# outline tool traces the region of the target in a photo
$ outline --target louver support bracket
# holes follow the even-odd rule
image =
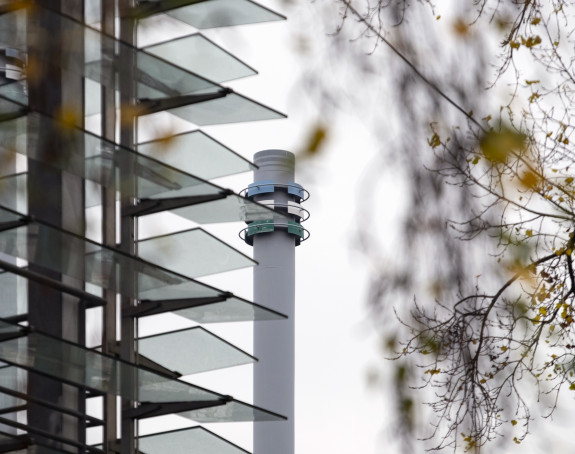
[[[125,416],[132,419],[141,419],[196,410],[224,405],[234,399],[230,396],[223,396],[222,398],[211,401],[185,402],[157,403],[144,403],[132,409],[125,411]]]
[[[233,93],[233,90],[229,88],[222,88],[215,93],[199,94],[194,94],[175,96],[169,98],[153,99],[144,98],[139,100],[135,107],[136,115],[140,116],[147,115],[168,110],[208,101],[225,97],[229,94]]]
[[[136,205],[130,207],[126,207],[123,211],[123,215],[131,217],[143,216],[203,203],[224,199],[234,193],[230,190],[222,190],[220,193],[214,194],[203,195],[183,197],[178,197],[162,199],[140,199]]]
[[[141,301],[139,305],[131,308],[123,313],[123,317],[140,317],[154,315],[194,307],[220,302],[225,301],[234,296],[232,292],[227,292],[215,297],[192,298],[158,301]]]

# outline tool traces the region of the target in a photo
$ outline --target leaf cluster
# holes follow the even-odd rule
[[[437,418],[429,438],[431,448],[458,447],[474,450],[502,435],[520,444],[529,431],[532,418],[531,405],[537,400],[552,413],[562,392],[575,390],[574,366],[575,278],[573,268],[575,221],[574,153],[572,146],[575,82],[575,38],[572,33],[575,6],[562,1],[515,0],[458,2],[441,11],[429,1],[382,0],[372,3],[337,0],[341,8],[340,35],[350,28],[357,37],[374,42],[374,47],[386,48],[386,78],[379,77],[392,87],[389,102],[398,121],[393,128],[401,131],[392,149],[381,149],[385,159],[399,161],[402,174],[410,181],[402,226],[402,254],[384,266],[377,265],[372,281],[370,300],[376,314],[383,319],[393,306],[400,324],[393,334],[403,340],[394,357],[412,373],[402,379],[412,387],[431,390],[430,406]],[[366,250],[374,257],[369,236],[364,236]],[[381,332],[390,333],[388,322]]]

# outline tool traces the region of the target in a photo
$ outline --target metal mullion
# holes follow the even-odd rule
[[[135,136],[136,120],[134,108],[137,99],[136,86],[134,82],[137,66],[135,47],[129,48],[121,45],[119,59],[120,123],[120,145],[133,150],[136,142]],[[125,211],[129,209],[135,204],[137,192],[137,180],[134,167],[135,161],[125,154],[120,162],[120,209],[121,213],[120,222],[120,248],[123,252],[136,256],[136,219],[124,215]],[[136,422],[128,416],[135,406],[135,402],[127,399],[122,399],[121,443],[120,450],[121,454],[133,454],[137,451],[136,440]],[[136,327],[134,318],[121,317],[120,358],[133,363],[136,359],[135,350]],[[135,0],[119,0],[120,26],[119,39],[133,47],[135,43],[135,20],[130,14],[135,4]],[[123,285],[129,287],[122,294],[138,294],[133,290],[137,289],[136,273],[120,276]],[[127,310],[136,305],[136,299],[122,296],[121,301],[121,311]],[[138,377],[130,377],[135,381]]]
[[[116,196],[115,177],[112,177],[112,187],[102,187],[102,243],[107,246],[116,246]],[[107,304],[103,309],[102,330],[102,352],[109,355],[117,342],[117,309],[116,292],[105,289],[104,294]],[[113,83],[111,86],[102,86],[102,111],[101,136],[116,144],[116,88]],[[116,444],[118,436],[117,428],[118,400],[117,396],[113,394],[104,394],[103,399],[104,430],[103,441],[107,451],[111,451]],[[116,0],[102,0],[101,9],[102,32],[109,36],[116,37],[115,21],[116,17]],[[115,48],[104,47],[101,54],[109,57],[110,61],[115,61]],[[117,80],[113,65],[109,70],[113,73],[103,79],[113,81]],[[104,39],[104,43],[110,42]]]

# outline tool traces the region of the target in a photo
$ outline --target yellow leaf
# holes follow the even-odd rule
[[[517,425],[517,421],[515,420],[511,420],[511,424],[514,426]]]
[[[470,162],[475,165],[476,164],[478,163],[480,158],[478,157],[480,156],[475,156],[473,160]]]
[[[527,229],[529,230],[526,230],[526,236],[528,237],[532,237],[533,233],[531,229]]]
[[[327,128],[320,124],[317,124],[313,129],[308,137],[307,142],[305,148],[305,153],[310,156],[317,155],[322,148],[326,141],[328,134]]]
[[[521,43],[528,48],[531,48],[541,43],[542,41],[541,37],[538,35],[530,37],[526,39],[522,37],[521,38]]]
[[[524,174],[519,177],[521,184],[525,187],[529,189],[533,189],[536,188],[539,182],[539,177],[534,172],[530,171],[526,171]]]
[[[428,144],[432,147],[430,148],[435,148],[439,146],[441,143],[439,135],[436,133],[434,133],[432,137],[429,139],[428,140]]]
[[[531,23],[532,25],[536,25],[540,23],[541,22],[541,18],[539,17],[535,18],[531,21]]]
[[[434,375],[440,373],[441,369],[428,369],[430,370],[426,370],[425,373],[426,374]]]
[[[573,182],[574,178],[573,177],[569,177],[565,179],[565,183],[567,184],[571,184]]]
[[[488,160],[493,163],[504,163],[509,155],[514,150],[519,150],[524,148],[525,144],[525,136],[522,134],[509,128],[504,128],[500,131],[489,131],[483,136],[480,142],[481,151]]]
[[[507,348],[509,347],[503,346],[499,348],[504,352],[505,352],[509,349]]]
[[[569,386],[569,390],[575,390],[575,383],[573,383]]]
[[[453,30],[455,34],[460,36],[464,36],[468,35],[469,31],[469,26],[462,18],[458,18],[454,23],[453,26]]]

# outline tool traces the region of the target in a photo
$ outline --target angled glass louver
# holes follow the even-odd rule
[[[202,323],[283,319],[284,315],[198,281],[194,277],[250,266],[256,262],[199,228],[138,241],[138,223],[155,222],[168,211],[200,223],[287,219],[285,215],[207,181],[211,179],[255,169],[253,164],[200,131],[191,131],[168,138],[139,143],[138,118],[163,112],[198,126],[280,118],[284,115],[219,84],[253,74],[257,71],[198,33],[139,49],[135,38],[147,32],[139,23],[152,15],[165,14],[199,28],[256,23],[284,18],[250,0],[133,0],[58,2],[0,1],[0,52],[7,62],[0,84],[0,353],[0,452],[152,453],[160,439],[163,451],[210,452],[214,454],[240,454],[246,451],[201,428],[138,438],[137,423],[140,419],[172,414],[201,423],[284,420],[282,416],[175,378],[178,376],[254,362],[254,357],[200,327],[138,337],[139,319],[168,312]],[[86,220],[100,224],[86,229]],[[92,332],[87,322],[99,325]],[[103,244],[85,238],[98,237]],[[98,348],[85,348],[86,341]]]
[[[164,0],[153,0],[149,3],[158,4],[159,8],[165,8],[174,5],[186,5],[166,12],[169,16],[191,25],[199,29],[222,27],[267,22],[280,20],[284,20],[285,17],[250,0],[222,0],[200,1]]]
[[[152,261],[161,266],[192,278],[256,265],[254,260],[243,254],[202,229],[196,228],[187,231],[177,232],[138,241],[138,255],[145,260]],[[190,260],[194,257],[202,257],[202,260]]]
[[[0,288],[3,290],[0,293],[0,318],[6,318],[26,314],[27,310],[27,280],[20,276],[4,271],[0,272]],[[0,259],[5,258],[0,255]]]
[[[196,187],[187,188],[185,196],[165,197],[173,195],[169,193],[161,193],[163,197],[155,196],[141,200],[139,204],[131,209],[129,215],[136,216],[144,216],[169,211],[195,222],[203,224],[214,223],[265,220],[272,218],[282,220],[286,217],[280,213],[273,211],[268,207],[231,192],[213,184],[196,179],[194,180],[199,183]],[[26,201],[27,187],[26,189],[27,173],[22,173],[5,178],[6,184],[19,188],[18,197],[12,197],[8,195],[4,198],[0,197],[5,203],[0,206],[27,214]],[[86,187],[86,208],[93,207],[100,204],[100,187]],[[141,192],[155,183],[150,185],[142,186]],[[194,209],[191,205],[195,205]]]
[[[281,320],[286,318],[286,316],[259,305],[237,297],[233,297],[225,301],[173,311],[177,315],[181,316],[200,323],[214,323],[248,321]]]
[[[158,295],[167,294],[163,289],[185,283],[196,288],[198,296],[211,296],[216,291],[210,287],[162,268],[153,264],[54,227],[37,222],[30,222],[19,214],[0,209],[0,218],[7,224],[4,230],[0,223],[0,253],[7,257],[24,260],[38,268],[57,272],[79,281],[89,283],[98,288],[112,290],[124,295],[141,299],[140,296],[151,290],[156,290]],[[138,283],[137,290],[122,284],[121,276],[136,275]]]
[[[136,209],[133,215],[142,215],[180,208],[193,203],[209,203],[214,200],[214,221],[206,221],[207,217],[201,211],[182,211],[182,215],[196,222],[227,222],[218,220],[224,217],[229,221],[246,221],[266,219],[281,216],[268,208],[232,193],[216,185],[118,145],[86,131],[59,123],[47,116],[34,112],[25,115],[17,116],[0,122],[0,159],[10,159],[16,153],[38,160],[58,169],[81,177],[103,186],[123,189],[120,177],[120,166],[128,164],[138,178],[134,197],[141,199],[153,199],[157,201],[148,203],[150,209],[142,211]],[[36,145],[41,136],[41,131],[47,128],[56,128],[65,133],[66,153],[47,157],[37,154],[38,147]],[[13,112],[17,112],[24,107],[0,97],[0,109],[4,108]],[[175,204],[164,205],[161,199],[172,199],[178,198]],[[10,207],[14,208],[15,198],[9,197]],[[17,185],[17,180],[6,180],[6,184]],[[221,199],[231,199],[222,208]],[[221,209],[227,209],[228,213],[221,213]]]
[[[207,390],[185,382],[167,377],[135,365],[35,331],[0,321],[0,360],[13,366],[45,375],[75,386],[86,387],[95,391],[114,394],[139,402],[148,403],[179,403],[193,402],[202,408],[202,402],[211,407],[177,412],[182,416],[200,421],[208,419],[212,422],[267,420],[282,420],[281,416],[236,400],[224,395]],[[216,412],[215,407],[223,407]]]
[[[284,114],[269,108],[246,97],[235,93],[231,93],[226,96],[199,103],[190,104],[182,107],[177,107],[166,111],[187,121],[200,126],[267,120],[285,118]]]
[[[24,212],[27,210],[27,178],[25,173],[20,173],[16,174],[8,175],[0,178],[0,206],[3,206],[15,211]],[[1,150],[1,145],[0,148],[0,162],[5,155]]]
[[[17,213],[0,208],[0,267],[16,273],[5,260],[23,260],[40,270],[53,271],[69,277],[78,282],[91,284],[90,291],[97,295],[104,289],[113,290],[123,295],[141,300],[143,305],[149,305],[151,309],[135,314],[141,316],[170,311],[174,311],[185,317],[199,321],[203,319],[211,322],[228,321],[237,321],[284,318],[283,315],[234,296],[161,267],[54,227],[30,220]],[[20,279],[14,279],[7,273],[0,276],[8,286],[4,292],[8,295],[17,293],[17,287],[26,284]],[[137,275],[137,289],[122,284],[121,276]],[[18,307],[5,310],[21,312],[24,308]],[[229,312],[221,310],[225,307]],[[163,308],[160,303],[168,308]]]
[[[35,7],[36,27],[18,34],[10,33],[20,24],[26,24],[27,9],[23,8],[0,15],[0,46],[18,49],[27,53],[29,41],[46,39],[51,33],[49,28],[43,29],[41,24],[50,24],[50,27],[57,27],[66,41],[85,41],[84,52],[75,58],[50,63],[54,65],[60,64],[64,70],[92,80],[110,89],[118,90],[120,82],[118,75],[124,69],[122,65],[122,56],[131,55],[135,57],[137,67],[135,71],[137,98],[150,102],[133,105],[134,111],[138,116],[161,111],[166,111],[199,125],[284,118],[282,114],[247,98],[224,90],[220,85],[125,43],[117,40],[72,19],[44,8]],[[188,95],[203,95],[210,104],[207,111],[184,108],[186,104],[197,102],[194,98],[179,98]],[[12,89],[11,84],[0,89],[0,94],[18,102],[24,102],[22,89]],[[208,101],[213,96],[224,99],[230,97],[228,103]],[[175,102],[169,102],[164,105],[160,100],[175,100]],[[213,112],[220,112],[221,118],[214,117]],[[227,110],[235,108],[235,115]],[[100,112],[86,112],[87,116]],[[241,114],[249,116],[244,119]]]
[[[256,168],[252,163],[200,130],[174,135],[164,138],[138,144],[137,148],[138,152],[186,172],[207,180],[243,172],[251,171]]]
[[[139,307],[141,311],[135,314],[139,317],[148,316],[166,312],[170,312],[198,323],[212,323],[275,320],[285,319],[285,315],[262,306],[195,281],[189,280],[178,285],[140,292],[140,296],[143,300]],[[16,270],[0,272],[0,284],[2,291],[0,298],[0,318],[13,318],[21,320],[26,320],[28,311],[27,298],[27,291],[30,279],[35,278],[16,274]],[[0,255],[0,269],[6,265]],[[18,268],[27,275],[26,268]],[[62,288],[62,292],[66,292],[66,288]]]
[[[236,347],[201,327],[186,329],[159,334],[152,336],[137,338],[138,353],[170,370],[185,376],[191,374],[252,363],[256,361],[254,357]]]
[[[142,49],[147,52],[169,61],[178,66],[215,82],[220,83],[257,74],[255,70],[204,36],[199,33],[148,46]]]
[[[250,454],[249,452],[227,441],[210,431],[200,426],[143,436],[138,438],[139,450],[144,454],[161,454],[165,453],[168,446],[171,454]]]
[[[198,422],[203,423],[232,422],[269,421],[279,421],[287,419],[282,416],[254,406],[235,400],[223,406],[212,407],[186,411],[176,413],[178,416]]]
[[[180,381],[171,379],[128,363],[115,359],[62,340],[0,321],[0,360],[11,365],[43,374],[77,386],[84,386],[99,392],[110,393],[141,402],[167,402],[212,401],[221,399],[223,396]]]

